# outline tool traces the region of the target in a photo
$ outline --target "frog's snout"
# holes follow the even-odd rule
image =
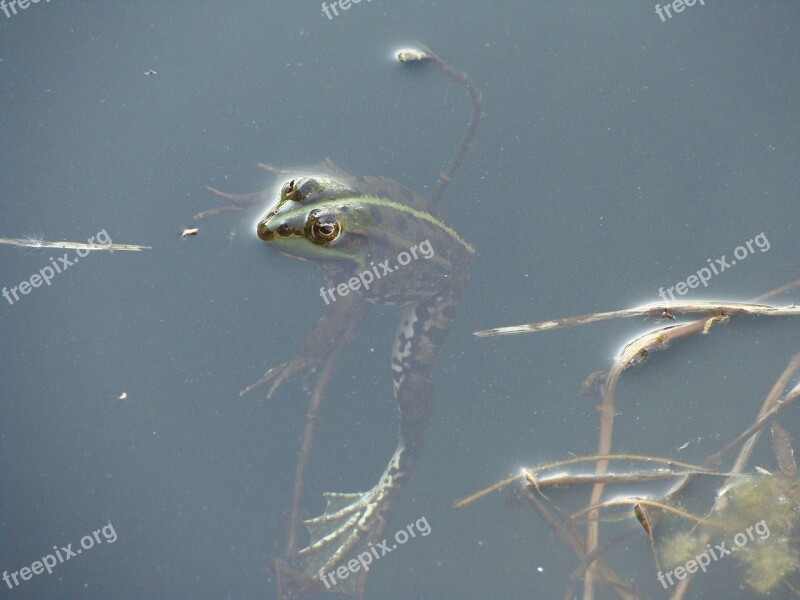
[[[257,234],[258,238],[264,241],[270,241],[274,239],[274,233],[264,222],[258,224],[257,230]]]

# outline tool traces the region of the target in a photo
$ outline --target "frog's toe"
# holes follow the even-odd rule
[[[258,380],[240,391],[239,395],[242,396],[257,388],[274,380],[267,393],[267,398],[270,398],[279,385],[289,377],[289,375],[285,374],[288,363],[284,363],[281,365],[270,369]]]
[[[259,192],[247,194],[234,194],[221,191],[206,184],[205,189],[218,196],[228,200],[231,204],[206,210],[196,214],[194,218],[197,220],[224,212],[231,211],[245,211],[250,207],[263,201],[264,197],[264,192]]]
[[[273,393],[285,382],[297,373],[309,370],[314,366],[315,362],[301,357],[296,357],[290,361],[269,369],[260,379],[243,389],[239,395],[242,396],[259,387],[266,384],[271,383],[266,395],[268,399],[272,397]]]
[[[240,206],[230,205],[219,207],[208,209],[194,215],[194,220],[199,220],[225,212],[232,211],[244,211]]]
[[[257,165],[260,168],[268,172],[281,175],[292,175],[297,173],[298,169],[293,169],[275,166],[270,163],[266,163],[258,162]]]
[[[329,171],[340,177],[352,179],[353,177],[351,174],[333,162],[330,158],[326,157],[323,161],[322,165],[324,169]]]
[[[227,199],[236,206],[247,205],[259,202],[262,198],[262,192],[257,192],[246,194],[234,194],[222,191],[207,185],[206,184],[205,189],[220,197]]]

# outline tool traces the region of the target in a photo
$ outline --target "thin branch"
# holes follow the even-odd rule
[[[776,307],[762,304],[713,302],[688,302],[682,302],[649,304],[635,308],[604,312],[600,312],[533,323],[482,330],[474,332],[475,337],[489,337],[534,332],[581,325],[619,318],[644,317],[663,319],[672,319],[682,315],[707,315],[711,317],[728,317],[736,315],[771,316],[800,316],[800,307],[793,304],[783,307]]]
[[[119,244],[85,243],[61,241],[59,242],[29,239],[9,238],[0,238],[0,244],[11,245],[20,247],[37,248],[70,249],[76,250],[99,251],[139,251],[153,248],[149,246],[126,244]]]

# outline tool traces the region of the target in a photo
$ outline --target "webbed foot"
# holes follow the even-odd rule
[[[311,535],[309,544],[294,554],[293,558],[301,566],[306,577],[317,582],[322,582],[327,590],[351,594],[359,598],[363,595],[367,574],[374,559],[391,551],[383,538],[388,520],[393,511],[411,472],[421,446],[417,444],[408,446],[401,441],[377,485],[367,492],[359,493],[325,493],[326,507],[323,515],[302,521]],[[349,568],[349,574],[341,578],[337,574],[342,565],[350,565],[355,559],[361,564],[359,569]]]
[[[309,593],[320,593],[324,592],[324,586],[320,580],[308,576],[304,572],[285,560],[272,557],[269,561],[270,566],[274,573],[276,578],[277,587],[279,591],[279,600],[288,600],[301,597]]]
[[[386,491],[380,485],[365,493],[324,493],[328,505],[323,515],[303,521],[311,535],[311,543],[297,552],[297,558],[307,577],[322,583],[331,591],[351,594],[361,598],[370,564],[377,551],[372,544],[382,536],[386,523],[382,509],[387,500]],[[337,577],[335,570],[337,566],[346,564],[353,559],[359,560],[363,567],[356,572],[352,572],[344,579]]]
[[[291,600],[312,592],[317,593],[329,591],[352,595],[358,598],[363,596],[367,574],[373,555],[377,557],[391,550],[380,548],[386,544],[378,543],[375,549],[366,537],[374,541],[383,534],[385,522],[376,506],[380,503],[380,494],[375,488],[369,492],[352,494],[324,493],[328,505],[323,515],[303,521],[312,536],[312,542],[289,559],[270,559],[270,565],[275,574],[281,600]],[[364,567],[342,578],[336,575],[334,570],[338,564],[344,564],[352,555]],[[372,523],[362,522],[370,514],[377,515],[372,519],[366,519]],[[383,552],[378,554],[377,548]]]

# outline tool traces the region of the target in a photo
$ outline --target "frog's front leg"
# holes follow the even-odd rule
[[[269,399],[279,386],[297,373],[313,373],[317,366],[333,352],[342,336],[352,336],[356,323],[365,318],[371,306],[363,301],[356,293],[345,296],[335,296],[327,311],[310,331],[294,357],[288,361],[268,370],[263,377],[240,392],[243,395],[262,385],[271,384],[267,393]],[[331,279],[326,279],[325,289],[331,287]],[[353,339],[348,339],[345,344],[351,343]]]
[[[210,186],[206,185],[205,189],[220,197],[224,198],[230,202],[231,204],[213,208],[202,211],[194,216],[194,220],[198,220],[225,212],[230,211],[246,211],[250,207],[266,201],[265,192],[259,192],[248,194],[235,194],[224,192]]]

